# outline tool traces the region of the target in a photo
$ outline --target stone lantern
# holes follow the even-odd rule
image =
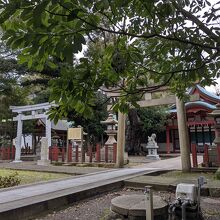
[[[105,148],[102,148],[101,151],[101,160],[109,161],[107,160],[113,161],[113,144],[117,142],[115,138],[115,137],[117,134],[116,126],[118,123],[118,121],[113,118],[113,114],[110,113],[108,117],[105,121],[101,121],[100,123],[108,126],[105,132],[108,136],[108,140],[105,143]],[[106,155],[107,157],[109,159],[106,159]],[[108,151],[105,151],[106,150]]]
[[[106,141],[105,145],[112,146],[113,146],[114,143],[117,143],[116,139],[115,141],[115,136],[117,133],[116,126],[118,123],[118,121],[113,118],[113,114],[110,113],[108,117],[105,121],[101,121],[100,123],[106,125],[107,125],[107,130],[105,131],[108,136],[108,140]]]
[[[220,164],[220,103],[216,104],[216,109],[214,110],[210,113],[207,115],[214,117],[215,123],[215,138],[213,142],[216,144],[217,148],[217,161],[219,166]]]

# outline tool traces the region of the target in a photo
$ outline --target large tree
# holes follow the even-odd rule
[[[162,106],[158,107],[152,107],[137,109],[130,109],[128,113],[128,119],[129,123],[127,125],[126,139],[126,143],[125,147],[129,154],[137,154],[142,153],[141,144],[142,143],[146,143],[147,141],[147,137],[152,135],[151,134],[153,133],[160,134],[160,132],[164,131],[167,118],[168,114],[167,108]]]
[[[186,87],[191,86],[196,80],[205,85],[213,83],[214,77],[218,77],[219,69],[220,34],[218,20],[220,3],[206,0],[179,1],[145,0],[110,0],[91,1],[77,0],[61,0],[57,1],[49,0],[15,0],[11,1],[1,1],[0,5],[1,9],[0,21],[5,32],[3,39],[13,48],[19,49],[23,52],[18,56],[21,63],[26,62],[30,66],[42,71],[44,65],[52,57],[68,62],[72,62],[73,53],[77,53],[82,50],[82,45],[86,43],[87,39],[93,40],[93,34],[98,32],[103,39],[110,34],[115,36],[114,43],[106,45],[106,50],[101,54],[97,53],[97,57],[91,61],[87,58],[81,59],[79,63],[72,68],[62,65],[62,78],[52,83],[54,93],[53,97],[61,106],[60,116],[71,106],[85,115],[89,114],[94,101],[95,93],[101,86],[107,87],[116,87],[115,92],[120,92],[120,104],[115,105],[122,110],[126,110],[129,103],[133,104],[142,97],[143,92],[154,90],[160,86],[168,84],[172,90],[181,96]],[[51,67],[56,67],[56,63],[50,60],[49,63]]]
[[[72,63],[72,66],[63,64],[61,68],[61,77],[51,83],[53,93],[51,98],[59,104],[59,109],[52,112],[51,117],[61,117],[66,114],[70,108],[87,116],[91,115],[96,93],[99,89],[105,90],[111,88],[112,96],[119,98],[114,106],[125,113],[131,105],[138,107],[136,101],[142,98],[145,92],[154,90],[167,84],[181,98],[184,94],[186,88],[198,82],[204,85],[209,85],[213,83],[214,78],[219,76],[220,58],[220,48],[219,9],[220,2],[209,0],[172,0],[168,1],[158,0],[96,0],[92,1],[76,0],[0,0],[0,22],[5,33],[3,38],[12,48],[21,50],[19,57],[20,63],[27,63],[28,67],[41,71],[48,62],[51,68],[57,68],[56,63],[52,60],[60,59],[68,64]],[[106,44],[104,52],[98,54],[92,61],[87,57],[81,58],[79,62],[73,62],[73,54],[82,50],[82,46],[88,39],[93,40],[93,34],[98,32],[104,40],[109,34],[115,36],[112,44]]]

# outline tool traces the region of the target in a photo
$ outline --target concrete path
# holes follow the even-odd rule
[[[181,165],[181,158],[180,156],[178,157],[172,158],[161,160],[157,160],[149,163],[143,164],[134,167],[139,168],[153,168],[163,170],[181,170],[182,166]],[[198,163],[201,163],[202,161],[202,156],[198,156],[197,159]]]
[[[97,172],[101,171],[105,171],[109,170],[109,168],[97,167],[88,167],[66,166],[56,166],[52,165],[44,166],[37,165],[36,162],[28,162],[16,163],[4,162],[0,162],[0,168],[14,169],[23,170],[39,171],[46,172],[63,173],[76,175],[79,174],[85,174]],[[153,161],[148,159],[145,158],[147,157],[136,157],[132,156],[134,157],[129,158],[130,161],[136,163],[140,163],[140,165],[136,165],[132,167],[139,168],[155,168],[163,170],[181,169],[181,158],[180,156],[157,161]],[[198,163],[202,163],[202,156],[197,156]]]
[[[131,178],[151,172],[155,169],[141,168],[136,169],[129,168],[131,169],[109,170],[77,177],[73,177],[61,180],[44,183],[35,184],[26,186],[16,187],[12,189],[8,189],[0,190],[0,218],[2,213],[8,212],[8,215],[11,210],[15,210],[25,206],[27,207],[34,204],[38,204],[46,201],[53,200],[57,198],[64,198],[65,196],[72,195],[75,193],[88,191],[103,186],[107,188],[109,184],[115,183]]]
[[[156,161],[131,168],[117,169],[93,168],[88,168],[57,166],[38,166],[26,162],[22,163],[10,163],[6,164],[0,163],[0,167],[16,169],[44,171],[71,173],[77,173],[76,170],[80,173],[87,172],[87,175],[70,177],[62,180],[57,180],[49,182],[16,187],[9,189],[0,190],[0,219],[25,219],[29,216],[46,210],[51,207],[53,208],[60,204],[60,206],[65,205],[77,200],[76,196],[88,193],[88,196],[95,195],[95,191],[96,189],[96,194],[100,192],[111,190],[124,180],[129,179],[159,170],[177,169],[181,169],[180,157],[172,158],[171,159]],[[52,200],[53,205],[50,204]]]

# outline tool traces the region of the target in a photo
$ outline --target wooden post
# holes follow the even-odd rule
[[[117,154],[116,167],[121,168],[124,166],[124,156],[125,140],[125,123],[126,115],[122,113],[119,110],[118,115],[118,124],[117,141]]]
[[[54,161],[58,161],[58,155],[59,151],[58,146],[54,146],[53,149],[53,159]]]
[[[173,149],[174,154],[176,150],[176,140],[175,129],[172,129],[172,135]]]
[[[1,154],[2,152],[2,160],[5,160],[5,147],[3,145],[2,150]]]
[[[217,162],[219,167],[220,165],[220,144],[217,144],[217,157],[218,161]]]
[[[105,162],[108,163],[108,145],[106,145],[105,148]]]
[[[170,154],[170,130],[168,126],[166,128],[166,150],[167,154]]]
[[[182,171],[185,172],[190,172],[191,168],[190,153],[189,139],[187,125],[186,114],[185,109],[185,105],[183,101],[177,97],[176,98],[177,117],[178,123],[178,129],[179,135],[180,149],[181,155]]]
[[[198,167],[197,156],[197,151],[196,146],[198,146],[194,143],[191,144],[192,157],[193,167]]]
[[[78,156],[79,158],[78,145],[76,145],[75,148],[75,162],[78,162],[79,161]]]
[[[85,148],[84,144],[82,144],[81,149],[81,163],[84,163],[85,161]]]
[[[96,162],[100,162],[100,144],[97,144],[96,147]]]
[[[62,150],[62,162],[66,161],[65,160],[65,149],[63,145]]]
[[[207,168],[209,165],[209,159],[208,150],[208,146],[206,143],[204,146],[204,163]]]
[[[8,146],[7,149],[7,155],[9,161],[11,159],[10,150],[10,146]]]
[[[89,148],[89,162],[92,163],[92,145],[90,145]]]
[[[54,159],[54,146],[51,146],[51,161],[55,160]]]
[[[116,163],[117,153],[117,143],[114,143],[113,146],[113,163]]]
[[[210,147],[212,144],[212,136],[211,125],[207,126],[209,127],[209,135]]]
[[[72,145],[70,142],[68,145],[68,160],[66,161],[71,162],[72,162]]]
[[[15,155],[15,146],[13,144],[12,149],[12,158],[14,161]]]

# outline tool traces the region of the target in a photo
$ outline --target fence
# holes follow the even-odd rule
[[[116,163],[117,144],[114,144],[113,147],[105,146],[102,149],[99,143],[95,146],[91,145],[87,147],[87,151],[83,150],[85,149],[78,146],[72,146],[70,143],[68,146],[67,152],[65,147],[59,147],[56,145],[49,148],[49,158],[51,161],[62,162],[74,162],[78,163],[78,162],[82,163],[87,162],[91,163],[94,162],[100,163],[101,162],[112,163]]]
[[[220,146],[208,148],[210,147],[206,144],[204,145],[203,162],[203,166],[207,167],[214,166],[220,166]],[[197,154],[197,146],[194,142],[192,145],[191,143],[192,160],[192,167],[198,167]]]
[[[3,160],[14,160],[15,158],[15,146],[9,146],[5,147],[3,145],[0,149],[0,159]]]
[[[95,146],[89,145],[87,151],[84,150],[84,148],[79,148],[79,146],[74,146],[74,148],[71,144],[69,144],[67,152],[65,147],[60,147],[56,146],[56,145],[49,148],[49,158],[51,161],[62,162],[74,162],[78,163],[78,162],[82,163],[87,162],[91,163],[94,162],[98,163],[102,162],[109,163],[116,163],[117,149],[117,144],[114,144],[113,147],[108,146],[104,146],[102,149],[99,143]],[[0,159],[3,160],[14,160],[15,158],[15,146],[10,146],[6,147],[1,147],[0,150]],[[21,148],[21,154],[24,155],[33,155],[33,150],[29,148],[31,147]]]

